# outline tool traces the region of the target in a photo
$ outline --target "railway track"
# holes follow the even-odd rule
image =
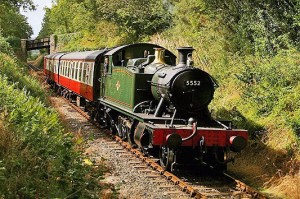
[[[27,63],[27,67],[32,70],[37,72],[40,71],[41,71],[41,69],[29,63]]]
[[[102,144],[106,145],[111,150],[115,151],[119,158],[123,158],[138,172],[149,173],[147,176],[151,179],[157,179],[153,182],[161,182],[158,187],[162,189],[168,189],[172,191],[166,191],[167,194],[171,194],[180,195],[179,189],[181,193],[181,197],[206,198],[258,198],[263,199],[267,197],[234,177],[227,173],[212,176],[211,173],[216,173],[216,171],[212,172],[214,168],[207,166],[200,169],[191,167],[179,171],[175,171],[174,174],[164,170],[159,164],[159,160],[152,157],[147,157],[140,151],[132,147],[129,143],[125,142],[119,137],[108,134],[100,136],[106,140]],[[84,117],[89,120],[90,118],[88,114],[67,99],[63,98],[64,100]],[[99,128],[98,124],[93,122],[91,123]],[[210,173],[209,175],[205,175],[205,173]],[[113,141],[111,141],[111,137],[113,137]]]

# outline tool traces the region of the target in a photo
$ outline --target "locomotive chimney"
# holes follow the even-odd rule
[[[165,59],[164,61],[165,55],[165,49],[161,48],[154,48],[155,50],[155,60],[151,63],[154,64],[165,64]]]
[[[191,56],[193,51],[196,50],[191,47],[180,47],[176,49],[178,50],[179,61],[177,66],[184,67],[182,66],[187,66],[187,62],[188,56]]]

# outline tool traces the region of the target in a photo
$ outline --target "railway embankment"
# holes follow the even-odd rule
[[[91,167],[84,162],[84,156],[74,136],[66,132],[57,112],[48,105],[47,96],[44,89],[38,81],[28,74],[27,67],[18,61],[9,45],[0,36],[0,198],[57,198],[80,197],[84,198],[97,197],[98,184],[95,182],[96,178],[101,177],[102,171]]]

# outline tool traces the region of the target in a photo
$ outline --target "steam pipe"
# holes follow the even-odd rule
[[[182,141],[186,141],[190,139],[196,135],[197,129],[197,122],[194,122],[193,125],[193,131],[191,135],[185,138],[182,138]]]
[[[161,117],[164,109],[163,108],[164,103],[165,105],[165,101],[164,96],[161,96],[159,103],[156,110],[154,114],[155,117]]]

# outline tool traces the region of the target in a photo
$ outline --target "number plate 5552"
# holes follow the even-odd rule
[[[189,81],[185,81],[185,85],[188,86],[200,86],[201,82],[196,80],[187,80]]]

